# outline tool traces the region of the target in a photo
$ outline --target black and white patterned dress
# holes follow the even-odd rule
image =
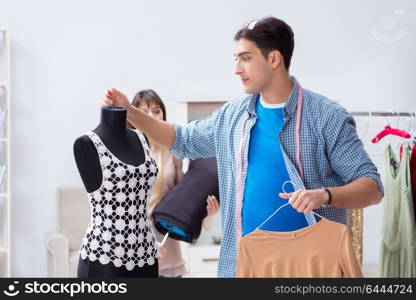
[[[98,152],[103,177],[101,186],[95,191],[88,194],[91,212],[91,219],[80,249],[81,258],[99,262],[104,265],[111,263],[116,267],[124,266],[130,271],[136,266],[143,267],[146,263],[150,266],[155,264],[158,253],[154,235],[149,227],[149,221],[147,215],[147,200],[158,171],[155,160],[151,156],[149,147],[142,133],[136,130],[145,151],[145,162],[137,167],[123,163],[107,148],[97,134],[90,132],[86,134],[93,142]]]

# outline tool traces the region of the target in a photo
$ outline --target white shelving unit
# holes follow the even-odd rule
[[[1,110],[6,112],[0,132],[0,164],[4,164],[6,168],[4,177],[0,185],[0,268],[0,277],[11,277],[11,247],[10,238],[11,234],[10,217],[11,216],[10,211],[10,168],[10,112],[10,46],[8,33],[5,29],[0,29],[0,104]]]

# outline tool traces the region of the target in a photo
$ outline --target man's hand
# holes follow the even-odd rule
[[[106,94],[105,95],[101,100],[100,104],[104,107],[107,106],[114,106],[126,108],[130,105],[128,98],[122,93],[113,87],[112,89],[106,90]]]
[[[323,205],[328,201],[329,197],[328,193],[325,190],[319,189],[315,190],[298,190],[293,193],[280,193],[279,196],[284,199],[289,199],[289,204],[300,213],[308,213],[315,209],[319,208]]]

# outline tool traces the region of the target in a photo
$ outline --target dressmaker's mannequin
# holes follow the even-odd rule
[[[145,158],[145,154],[140,140],[135,132],[126,128],[126,117],[127,113],[124,108],[110,107],[106,107],[101,109],[101,118],[99,126],[93,130],[101,139],[107,148],[124,163],[136,166],[144,162]],[[83,135],[76,140],[74,144],[74,153],[77,166],[87,192],[91,192],[95,190],[101,185],[102,179],[102,175],[100,163],[98,159],[98,155],[97,150],[92,141],[87,135]]]
[[[126,128],[126,117],[127,113],[124,108],[106,107],[101,109],[101,121],[97,128],[85,135],[78,138],[74,144],[74,154],[77,166],[90,200],[91,214],[91,220],[81,247],[78,271],[78,277],[158,277],[157,248],[154,237],[147,225],[146,199],[154,182],[157,172],[156,162],[151,158],[147,142],[142,134]]]

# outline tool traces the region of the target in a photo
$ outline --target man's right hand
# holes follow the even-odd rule
[[[122,93],[113,87],[112,89],[106,90],[105,96],[101,99],[101,103],[100,101],[102,107],[109,106],[114,106],[128,108],[130,104],[128,98]]]
[[[164,121],[155,118],[138,109],[130,103],[128,98],[122,93],[116,89],[114,88],[105,91],[105,96],[99,101],[102,107],[112,106],[125,108],[127,111],[127,120],[133,127],[142,132],[151,140],[152,140],[158,145],[166,149],[170,149],[175,142],[176,134],[174,125],[168,123]]]

